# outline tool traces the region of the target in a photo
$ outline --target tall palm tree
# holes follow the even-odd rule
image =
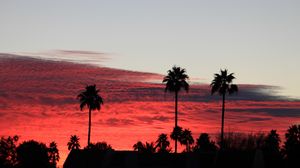
[[[191,146],[194,142],[193,135],[192,137],[192,133],[189,129],[185,129],[182,131],[181,138],[179,140],[181,144],[186,146],[186,152],[190,152],[190,148]]]
[[[79,137],[76,135],[71,135],[70,138],[69,142],[67,144],[68,146],[68,150],[79,149],[80,148]]]
[[[91,111],[94,110],[100,110],[102,103],[103,105],[103,100],[101,96],[99,94],[99,90],[96,89],[96,85],[87,85],[84,91],[81,92],[78,96],[78,97],[80,101],[80,109],[83,110],[83,109],[86,105],[89,110],[89,119],[88,136],[88,147],[90,144],[91,126]]]
[[[238,86],[234,84],[232,84],[233,79],[235,79],[234,74],[235,73],[232,73],[228,74],[227,69],[223,70],[221,68],[220,73],[221,74],[216,74],[215,73],[214,78],[210,85],[211,87],[211,93],[212,95],[217,92],[222,96],[222,114],[221,133],[221,149],[223,149],[224,145],[224,121],[225,103],[225,95],[228,94],[232,94],[236,92],[238,92]]]
[[[187,81],[189,78],[190,77],[186,74],[186,70],[183,68],[175,66],[173,66],[171,70],[168,70],[168,72],[167,76],[165,76],[162,82],[165,83],[166,83],[165,92],[169,91],[175,93],[175,127],[173,128],[177,128],[178,126],[177,122],[178,118],[178,94],[181,89],[183,89],[186,91],[190,90],[189,89],[189,85]],[[177,153],[177,144],[178,138],[176,138],[175,141],[175,153]]]
[[[159,135],[157,140],[156,141],[156,145],[157,143],[156,147],[158,147],[158,152],[163,153],[169,153],[170,151],[169,147],[170,143],[168,139],[167,134],[163,134],[163,133]]]

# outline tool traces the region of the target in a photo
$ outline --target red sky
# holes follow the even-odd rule
[[[129,71],[104,67],[45,60],[6,54],[0,54],[0,136],[20,135],[21,141],[32,139],[48,143],[54,140],[58,143],[61,156],[61,165],[68,153],[66,145],[70,135],[77,134],[83,147],[87,143],[88,115],[87,110],[80,111],[78,101],[75,96],[88,84],[96,84],[104,100],[104,104],[101,111],[94,111],[92,117],[92,142],[101,141],[107,141],[115,149],[132,149],[132,145],[138,141],[154,141],[159,133],[170,133],[174,125],[174,105],[173,94],[164,93],[164,84],[152,82],[162,80],[163,75],[159,74]],[[250,132],[267,131],[275,129],[282,133],[292,124],[300,124],[300,101],[274,95],[278,87],[272,86],[239,84],[240,92],[228,98],[226,103],[225,126],[226,131]],[[180,92],[179,105],[179,125],[192,131],[195,139],[201,133],[206,132],[211,133],[213,137],[220,129],[221,104],[219,96],[210,96],[209,85],[192,85],[189,93]]]

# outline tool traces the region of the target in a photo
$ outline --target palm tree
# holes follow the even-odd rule
[[[156,148],[153,142],[148,143],[147,141],[145,144],[145,153],[146,153],[150,154],[155,153],[156,149]]]
[[[78,96],[78,97],[80,101],[80,109],[83,110],[83,109],[86,105],[89,110],[89,119],[88,136],[88,145],[87,145],[88,147],[90,143],[91,127],[91,111],[94,110],[100,110],[102,103],[103,105],[103,100],[101,96],[99,94],[99,90],[96,89],[96,85],[87,85],[84,91],[81,92]]]
[[[182,132],[182,130],[183,132],[182,127],[178,126],[176,128],[175,126],[172,132],[171,131],[170,138],[173,140],[175,140],[175,153],[177,153],[177,140],[181,139]]]
[[[190,147],[194,142],[194,138],[193,140],[192,132],[188,129],[186,129],[182,131],[181,138],[179,140],[182,145],[186,145],[186,152],[190,152]]]
[[[159,135],[157,140],[156,141],[156,145],[157,143],[156,147],[158,147],[158,152],[165,153],[169,153],[170,151],[169,147],[170,143],[168,139],[167,134],[163,134],[163,133]]]
[[[179,91],[183,88],[186,91],[190,90],[189,89],[189,85],[187,82],[187,81],[189,78],[190,77],[186,74],[186,70],[180,67],[173,66],[171,70],[168,70],[168,72],[167,76],[165,76],[162,82],[165,83],[166,83],[165,92],[169,91],[175,93],[175,129],[178,125],[177,123],[178,109],[178,95]],[[177,153],[177,143],[178,139],[176,137],[175,142],[175,153]]]
[[[48,153],[51,166],[51,167],[56,168],[57,162],[59,161],[60,157],[59,158],[59,153],[56,142],[52,141],[54,142],[51,142],[48,149]]]
[[[214,78],[210,85],[211,87],[211,93],[212,95],[217,92],[222,96],[222,114],[221,133],[221,149],[223,149],[224,144],[224,121],[225,103],[225,96],[228,92],[228,94],[232,94],[236,92],[238,92],[238,86],[234,84],[232,84],[232,80],[235,79],[234,74],[235,73],[232,73],[228,74],[227,69],[223,70],[220,70],[220,74],[216,74],[215,73]]]
[[[71,135],[69,142],[67,143],[68,147],[68,150],[79,149],[80,148],[79,137],[75,135]]]
[[[138,141],[137,143],[133,145],[134,152],[135,151],[137,151],[141,153],[149,153],[147,154],[155,153],[156,149],[156,147],[153,142],[148,143],[147,141],[144,145],[141,141]]]
[[[135,151],[141,152],[145,151],[145,145],[140,141],[137,142],[137,143],[133,145],[134,152]]]

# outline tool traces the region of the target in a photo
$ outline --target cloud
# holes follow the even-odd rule
[[[155,116],[137,116],[136,118],[137,120],[142,122],[145,123],[151,124],[157,121],[162,122],[166,122],[170,121],[170,119],[172,118],[161,115],[157,115]]]
[[[133,143],[139,140],[154,140],[160,132],[170,133],[174,125],[174,93],[164,93],[164,85],[160,82],[164,75],[152,73],[131,71],[119,69],[66,62],[59,60],[48,60],[1,53],[0,58],[0,126],[2,135],[20,134],[25,139],[35,139],[44,141],[56,140],[63,151],[67,152],[66,144],[68,140],[67,136],[73,134],[79,135],[82,141],[86,141],[88,121],[88,113],[87,108],[80,112],[77,96],[87,84],[96,84],[104,100],[104,104],[101,110],[92,112],[92,138],[96,140],[105,140],[118,149],[131,149]],[[225,131],[232,127],[236,131],[268,131],[272,129],[277,129],[282,132],[293,123],[299,123],[300,101],[276,95],[278,87],[261,85],[239,85],[239,93],[226,98]],[[179,92],[179,125],[192,131],[195,136],[202,132],[214,133],[219,132],[221,108],[221,97],[217,95],[211,96],[209,84],[198,85],[192,84],[189,93]],[[82,51],[55,51],[69,58],[75,55],[81,59],[81,55],[88,55],[92,59],[99,59],[102,64],[107,54]],[[124,140],[120,144],[120,139]]]
[[[119,127],[132,125],[134,124],[134,120],[128,119],[123,119],[113,118],[110,118],[106,119],[103,123],[103,120],[100,120],[100,123],[102,123],[108,126]]]
[[[16,55],[26,57],[42,59],[46,60],[59,61],[63,61],[75,63],[84,64],[89,64],[98,66],[102,65],[102,63],[110,59],[109,54],[97,52],[90,51],[74,50],[50,50],[52,51],[40,52],[20,52],[12,54],[10,55]],[[2,53],[5,54],[7,53]]]
[[[282,117],[300,117],[300,107],[296,108],[292,108],[284,107],[284,105],[280,108],[248,108],[238,109],[240,108],[234,109],[228,109],[228,111],[241,113],[243,112],[256,113],[254,114],[260,113],[267,114],[271,116]]]

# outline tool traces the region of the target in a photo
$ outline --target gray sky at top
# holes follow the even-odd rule
[[[40,1],[28,0],[24,1],[10,0],[1,0],[0,5],[0,52],[42,52],[60,49],[67,50],[80,50],[100,52],[106,53],[110,59],[99,63],[116,68],[159,73],[164,74],[173,65],[179,65],[187,69],[192,82],[208,83],[220,68],[227,68],[231,71],[236,73],[237,83],[244,83],[273,85],[282,87],[280,94],[289,96],[300,97],[299,79],[300,45],[300,1],[294,0],[211,0],[204,1],[200,0],[186,0],[182,1],[170,0],[134,0],[84,1],[64,0]],[[48,55],[44,57],[52,57]]]

